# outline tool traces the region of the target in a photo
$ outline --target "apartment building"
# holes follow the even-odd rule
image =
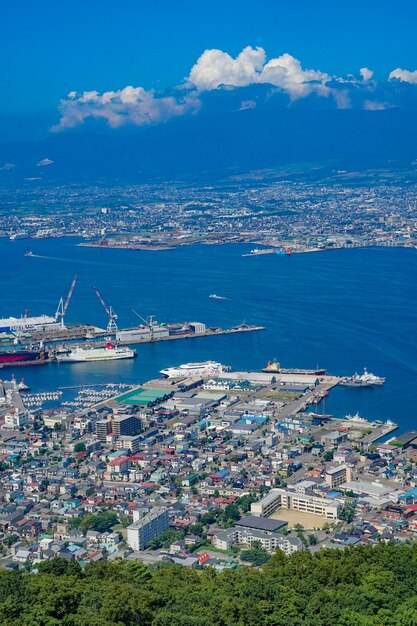
[[[333,489],[338,487],[343,483],[351,481],[352,477],[352,473],[350,468],[345,465],[341,465],[339,466],[333,467],[326,470],[325,477],[325,482]]]
[[[240,527],[235,527],[215,533],[213,540],[215,547],[219,549],[226,550],[230,549],[235,544],[241,544],[249,546],[258,541],[266,551],[273,554],[278,548],[288,555],[303,549],[303,545],[300,539],[296,537],[288,537],[281,535],[268,533],[260,530],[239,528]]]
[[[143,514],[139,511],[134,511],[134,521],[131,525],[127,527],[127,543],[134,551],[139,551],[144,549],[148,541],[168,530],[169,520],[168,509],[161,507],[155,507],[150,512]]]

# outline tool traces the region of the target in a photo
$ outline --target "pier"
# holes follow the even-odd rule
[[[61,329],[47,332],[37,332],[32,334],[33,339],[44,344],[51,344],[79,340],[94,340],[95,347],[101,344],[95,340],[108,338],[120,344],[134,344],[151,343],[181,339],[207,337],[230,334],[249,332],[253,332],[265,330],[265,326],[243,324],[227,329],[216,327],[209,327],[200,332],[196,332],[191,329],[191,324],[186,322],[182,324],[167,324],[162,327],[168,331],[164,334],[148,332],[148,336],[144,335],[139,339],[130,336],[125,339],[117,339],[119,333],[127,333],[141,328],[140,327],[110,332],[106,329],[99,328],[85,325],[81,326],[69,326],[65,329]],[[187,328],[181,332],[180,328]]]
[[[375,442],[393,432],[399,428],[397,424],[390,422],[392,423],[386,423],[377,428],[367,435],[362,438],[359,443],[364,447],[368,447]]]

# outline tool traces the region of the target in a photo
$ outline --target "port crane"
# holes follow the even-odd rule
[[[65,303],[63,297],[60,298],[57,309],[55,315],[55,319],[57,322],[60,317],[61,323],[61,329],[65,328],[64,318],[68,308],[69,303],[71,299],[75,286],[77,279],[77,274],[75,274],[66,298]]]
[[[131,307],[131,311],[140,319],[142,320],[149,329],[150,330],[150,334],[151,342],[154,338],[154,327],[157,323],[156,319],[154,315],[150,315],[147,319],[143,318],[133,307]]]
[[[118,329],[116,322],[118,316],[113,309],[112,306],[107,306],[107,305],[96,287],[93,288],[93,289],[104,309],[109,317],[107,328],[108,333],[115,333]]]

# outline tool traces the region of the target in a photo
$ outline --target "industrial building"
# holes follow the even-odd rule
[[[27,330],[38,331],[47,331],[61,329],[61,322],[56,317],[41,315],[42,316],[16,318],[12,317],[0,319],[0,333],[19,332],[23,332]]]
[[[161,507],[155,507],[149,512],[145,513],[140,509],[133,510],[133,523],[127,527],[127,544],[135,551],[139,551],[144,549],[146,545],[150,540],[168,530],[169,520],[168,509]]]
[[[169,338],[169,330],[166,326],[160,325],[153,326],[140,326],[136,328],[116,331],[116,340],[121,343],[133,343],[148,342],[152,340],[159,340]]]

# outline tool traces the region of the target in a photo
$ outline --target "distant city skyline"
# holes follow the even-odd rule
[[[44,0],[41,4],[24,1],[3,7],[3,29],[0,46],[3,68],[1,80],[3,95],[0,105],[0,114],[19,114],[56,111],[61,100],[61,128],[73,127],[91,115],[105,118],[110,125],[117,126],[125,122],[117,117],[120,112],[125,116],[127,104],[129,121],[137,125],[158,121],[198,110],[201,105],[199,94],[226,84],[239,87],[266,83],[284,91],[292,102],[313,92],[320,97],[335,95],[335,106],[340,109],[351,106],[347,91],[365,83],[371,93],[370,83],[385,84],[391,76],[391,84],[413,86],[417,83],[414,31],[417,15],[417,5],[399,0],[395,5],[387,1],[359,3],[355,0],[344,7],[323,0],[313,3],[303,0],[292,4],[261,1],[256,8],[248,1],[212,2],[209,6],[185,0],[179,3],[160,0],[157,5],[127,0],[122,5],[106,0],[99,2],[92,0],[88,3]],[[385,88],[382,97],[363,97],[363,108],[377,109],[398,105],[387,97]],[[243,106],[254,106],[250,101]]]

